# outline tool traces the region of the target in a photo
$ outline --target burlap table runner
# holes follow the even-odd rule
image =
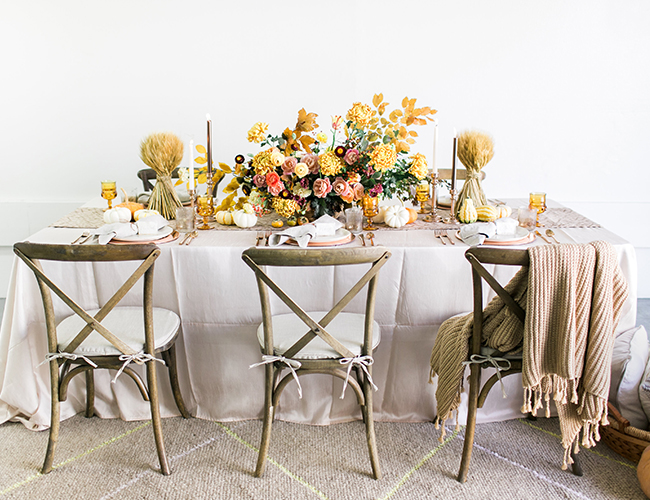
[[[98,228],[104,224],[103,217],[104,211],[102,208],[90,207],[80,207],[53,223],[48,227],[73,228],[87,228],[91,229]]]

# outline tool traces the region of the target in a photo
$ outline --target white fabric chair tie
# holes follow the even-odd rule
[[[299,361],[293,359],[285,358],[284,356],[270,355],[262,355],[262,361],[249,366],[249,369],[260,366],[277,362],[280,362],[284,364],[290,369],[291,373],[297,384],[299,398],[302,399],[302,388],[297,374],[295,369],[300,369],[302,365]]]
[[[128,365],[132,362],[136,362],[136,363],[141,365],[148,361],[156,361],[166,365],[165,361],[150,354],[141,352],[129,355],[125,354],[119,355],[119,360],[124,362],[118,371],[111,383],[115,383],[117,379]]]
[[[462,366],[468,366],[472,364],[477,364],[490,363],[496,370],[496,374],[500,384],[503,398],[507,398],[507,396],[500,372],[509,370],[512,366],[510,361],[504,358],[498,357],[493,357],[489,355],[486,356],[477,354],[470,355],[470,360],[462,362]],[[504,363],[504,366],[500,366],[499,363]]]
[[[79,358],[83,359],[87,363],[97,369],[97,364],[92,361],[84,355],[65,352],[58,352],[56,353],[49,353],[45,356],[45,360],[40,363],[36,366],[39,367],[44,364],[49,362],[54,359],[64,359],[75,360]]]
[[[340,399],[344,398],[345,391],[347,387],[352,367],[355,365],[360,367],[365,373],[370,383],[376,392],[379,388],[375,385],[373,380],[369,372],[368,367],[374,363],[374,359],[370,356],[367,355],[363,356],[359,355],[352,358],[342,358],[338,361],[343,365],[347,365],[347,371]]]

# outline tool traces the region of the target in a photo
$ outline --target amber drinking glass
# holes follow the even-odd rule
[[[429,184],[425,182],[417,185],[416,188],[416,199],[419,204],[420,208],[418,213],[422,214],[427,213],[425,209],[425,202],[429,200]]]
[[[540,228],[539,218],[539,214],[540,214],[546,211],[546,193],[540,192],[534,192],[529,194],[529,208],[537,210],[537,219],[536,226]]]
[[[101,196],[108,201],[108,209],[112,209],[112,200],[116,198],[117,194],[116,189],[116,181],[101,181]]]
[[[372,197],[368,195],[364,195],[362,199],[363,214],[367,220],[367,224],[364,230],[374,230],[378,229],[373,225],[373,219],[379,212],[379,202],[377,197]]]
[[[203,217],[202,225],[201,225],[196,229],[203,230],[211,229],[212,228],[208,225],[209,217],[213,215],[214,210],[213,201],[213,197],[205,195],[197,197],[197,211],[200,216]]]

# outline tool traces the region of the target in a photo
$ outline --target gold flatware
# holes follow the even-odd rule
[[[359,236],[361,240],[363,246],[365,247],[366,245],[364,234],[360,233],[362,234],[359,234]]]
[[[547,236],[551,238],[558,244],[560,244],[560,243],[556,237],[554,232],[551,229],[547,229],[545,232]]]
[[[375,236],[373,232],[368,232],[367,235],[371,242],[371,246],[374,246],[374,238]]]
[[[258,230],[256,238],[256,242],[255,246],[257,247],[261,244],[260,243],[264,238],[264,232]]]
[[[189,245],[198,235],[198,231],[196,229],[189,234],[189,237],[185,243],[185,245]]]
[[[73,241],[72,240],[71,245],[77,244],[78,243],[83,239],[84,241],[90,237],[90,232],[83,232],[80,236]]]
[[[447,238],[453,246],[455,243],[451,237],[449,236],[448,231],[445,230],[443,234],[443,235],[447,237]]]
[[[432,230],[434,231],[434,235],[437,239],[438,237],[443,244],[444,245],[446,245],[446,243],[444,239],[443,238],[443,234],[442,230]]]
[[[269,245],[269,239],[272,233],[271,231],[266,231],[264,236],[265,240],[265,246],[268,247]]]
[[[185,234],[180,240],[178,244],[181,245],[183,245],[188,239],[191,235],[191,232],[187,232],[189,233],[185,233]]]
[[[553,243],[549,240],[543,235],[538,231],[540,230],[535,230],[535,234],[538,236],[540,236],[547,244],[551,244]]]

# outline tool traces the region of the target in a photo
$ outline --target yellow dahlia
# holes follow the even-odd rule
[[[369,164],[374,166],[374,170],[382,172],[393,168],[397,159],[397,153],[393,144],[380,144],[373,150]]]
[[[419,180],[422,180],[426,178],[428,171],[426,158],[422,153],[418,153],[413,156],[411,165],[408,172]]]
[[[268,123],[260,122],[256,122],[253,126],[248,132],[248,141],[250,142],[259,143],[263,141],[266,137],[265,135],[269,127]]]
[[[256,174],[261,175],[265,175],[269,172],[274,170],[275,167],[271,159],[273,153],[273,149],[269,149],[259,153],[254,156],[252,164]]]
[[[320,172],[324,175],[329,176],[333,176],[338,174],[341,170],[345,168],[345,164],[342,158],[340,158],[336,155],[334,151],[329,151],[319,156]]]
[[[347,120],[350,120],[355,123],[362,128],[369,124],[375,112],[367,105],[356,101],[348,112],[346,116]]]
[[[283,217],[290,217],[295,214],[296,211],[300,209],[300,205],[294,200],[290,199],[284,199],[279,197],[275,197],[272,201],[273,208],[277,214]]]

